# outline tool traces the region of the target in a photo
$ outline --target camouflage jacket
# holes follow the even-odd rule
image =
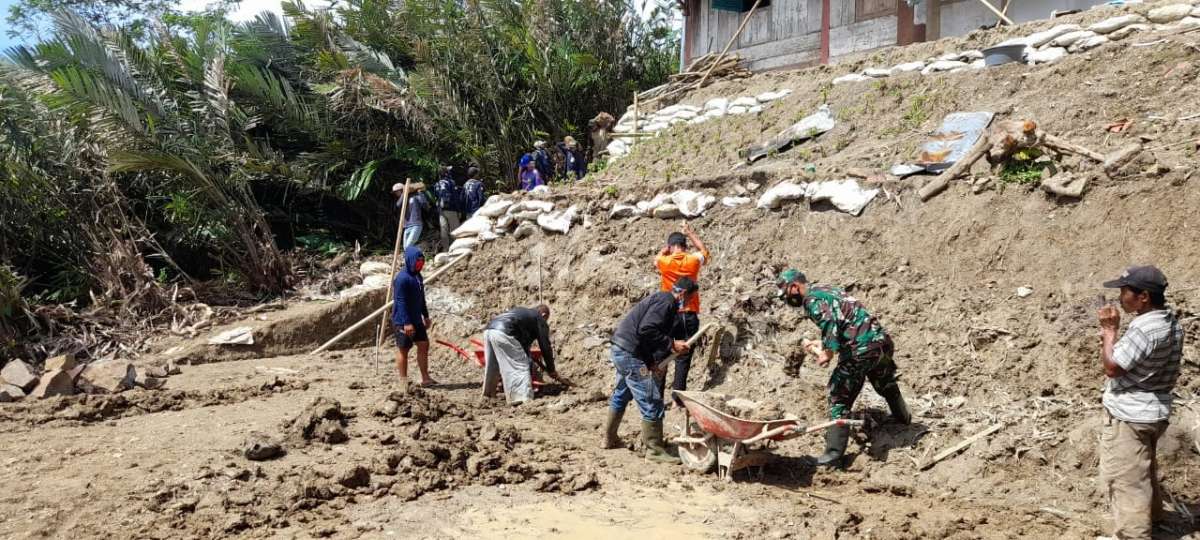
[[[804,312],[820,328],[823,347],[837,354],[839,358],[846,359],[867,353],[875,346],[880,346],[890,339],[883,327],[855,298],[846,294],[842,289],[826,286],[810,286],[804,298]]]

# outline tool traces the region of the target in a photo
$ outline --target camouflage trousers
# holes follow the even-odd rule
[[[865,382],[869,380],[876,392],[883,396],[897,387],[896,365],[893,358],[894,346],[889,337],[881,346],[872,348],[868,353],[840,358],[830,377],[828,384],[828,397],[831,419],[840,419],[848,415]]]

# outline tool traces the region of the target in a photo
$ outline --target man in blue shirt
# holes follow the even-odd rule
[[[393,291],[392,324],[398,350],[396,358],[396,364],[403,387],[407,390],[409,352],[415,343],[417,350],[417,361],[421,377],[421,386],[431,386],[438,383],[428,374],[428,351],[429,345],[428,330],[432,327],[433,323],[429,316],[421,271],[425,262],[422,251],[417,246],[409,246],[404,251],[404,267],[394,278]]]
[[[482,180],[479,179],[479,169],[476,167],[469,167],[467,173],[468,179],[464,185],[464,211],[467,218],[473,217],[476,211],[483,206],[487,198],[484,192],[484,186]]]
[[[453,179],[453,170],[451,166],[443,167],[441,177],[433,186],[434,194],[437,198],[437,207],[439,211],[439,221],[441,238],[443,243],[443,249],[448,249],[451,241],[451,232],[459,227],[461,223],[462,199],[461,191]]]
[[[407,248],[416,245],[422,234],[425,215],[430,208],[428,201],[424,193],[424,184],[411,184],[407,212],[407,216],[400,216],[404,219],[403,234],[403,247]],[[393,186],[393,194],[396,198],[395,207],[398,212],[403,208],[403,184],[398,183]]]

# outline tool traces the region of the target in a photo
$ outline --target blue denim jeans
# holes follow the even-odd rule
[[[611,348],[611,361],[616,371],[616,381],[610,402],[611,409],[622,413],[631,400],[636,402],[645,421],[658,421],[664,417],[664,406],[662,394],[650,370],[643,361],[633,356],[633,354],[613,344]]]
[[[419,224],[415,225],[408,225],[403,228],[403,247],[406,248],[417,243],[423,231],[423,224]]]

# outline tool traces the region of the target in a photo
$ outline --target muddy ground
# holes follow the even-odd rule
[[[1009,66],[977,72],[828,87],[829,79],[857,67],[907,60],[1003,39],[994,33],[868,54],[857,64],[768,74],[712,86],[685,101],[788,87],[795,92],[763,113],[671,130],[579,186],[554,188],[556,201],[579,205],[587,219],[569,234],[490,242],[430,290],[436,337],[464,345],[493,315],[514,305],[549,302],[561,373],[578,383],[517,409],[478,398],[479,369],[435,345],[432,372],[444,385],[402,396],[389,361],[369,348],[257,358],[192,342],[165,339],[160,354],[192,363],[163,390],[0,405],[0,537],[265,538],[651,537],[656,538],[1092,538],[1105,531],[1104,502],[1096,480],[1101,384],[1094,313],[1101,282],[1133,263],[1157,263],[1173,283],[1167,297],[1183,318],[1188,337],[1175,417],[1159,451],[1165,485],[1178,504],[1160,538],[1198,538],[1200,459],[1200,242],[1195,144],[1200,121],[1178,119],[1199,110],[1197,32],[1140,48],[1136,37],[1045,67]],[[786,178],[838,179],[851,167],[880,170],[909,157],[942,115],[955,110],[1012,111],[1104,153],[1138,138],[1150,149],[1139,162],[1093,184],[1081,200],[1056,200],[1031,187],[1000,182],[978,195],[962,184],[923,204],[913,190],[922,179],[891,181],[860,218],[798,203],[776,211],[717,207],[692,223],[714,255],[702,274],[702,319],[721,323],[723,340],[700,347],[689,386],[774,403],[806,420],[823,419],[826,370],[813,366],[784,370],[795,343],[816,328],[773,298],[772,277],[784,266],[797,266],[817,281],[846,287],[880,317],[896,340],[903,389],[916,416],[910,427],[885,422],[883,401],[866,388],[854,411],[871,424],[851,442],[852,464],[843,472],[814,471],[803,458],[821,450],[819,434],[778,444],[779,459],[758,475],[739,474],[732,483],[639,459],[636,415],[628,414],[622,433],[630,449],[597,449],[611,376],[605,342],[625,309],[658,286],[651,259],[679,222],[648,219],[609,221],[607,208],[685,186],[719,196]],[[257,316],[273,329],[261,356],[307,351],[360,314],[302,305]],[[796,121],[827,98],[840,122],[835,130],[808,144],[733,171],[737,150]],[[919,470],[937,452],[997,423],[1001,430],[927,470]],[[1135,120],[1131,130],[1114,135],[1102,127],[1123,117]],[[256,442],[255,452],[285,454],[263,461],[246,459],[246,446]],[[683,415],[672,408],[667,431],[678,431]],[[1085,170],[1089,165],[1067,158],[1061,168]]]

